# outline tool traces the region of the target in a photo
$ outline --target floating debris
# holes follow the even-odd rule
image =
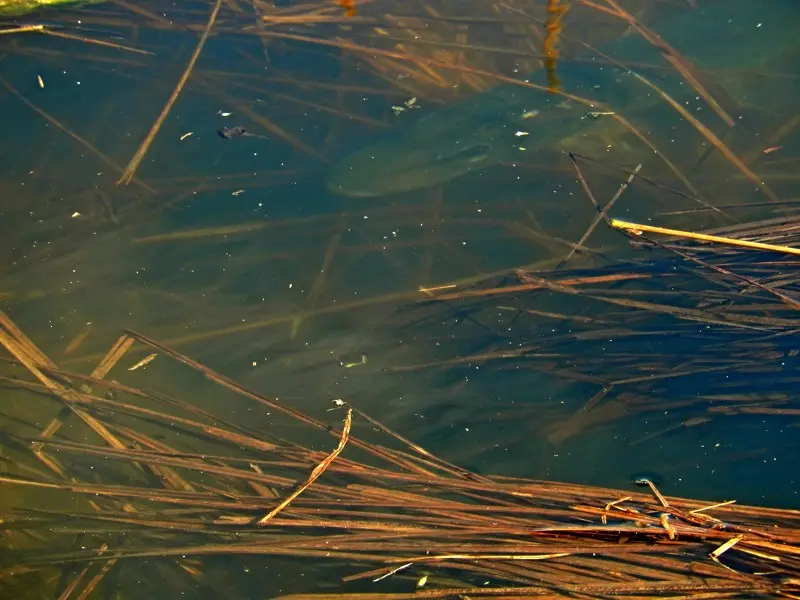
[[[355,0],[337,0],[339,6],[345,9],[345,15],[349,17],[353,17],[357,15],[356,3]]]
[[[590,119],[596,120],[604,116],[614,116],[616,113],[613,111],[591,111],[586,114],[586,117]]]
[[[157,353],[151,353],[143,359],[138,362],[129,368],[128,371],[134,371],[145,366],[151,362],[157,357]]]
[[[218,130],[218,135],[225,139],[233,139],[239,137],[246,137],[251,135],[244,127],[238,126],[232,127],[224,127]]]
[[[395,115],[399,115],[401,113],[411,109],[419,109],[420,105],[417,102],[417,97],[413,97],[405,101],[404,101],[402,106],[392,105],[391,107]]]
[[[345,368],[351,368],[362,365],[367,363],[368,358],[366,353],[360,353],[360,360],[341,364]]]

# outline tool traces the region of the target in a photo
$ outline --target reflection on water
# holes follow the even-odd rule
[[[620,219],[690,231],[726,226],[733,237],[750,222],[773,218],[756,236],[767,243],[793,245],[797,194],[797,8],[792,1],[703,0],[684,2],[573,3],[564,19],[556,68],[568,92],[587,97],[609,72],[585,47],[620,48],[613,57],[650,82],[625,90],[612,86],[601,111],[579,105],[581,127],[571,118],[576,108],[510,80],[548,86],[541,60],[548,3],[362,2],[353,18],[337,3],[224,2],[197,61],[128,184],[119,183],[185,72],[214,5],[186,0],[167,7],[157,2],[109,3],[38,13],[0,24],[0,109],[3,115],[0,227],[2,309],[60,369],[89,375],[125,328],[140,332],[259,392],[339,428],[342,399],[443,458],[477,472],[628,488],[632,472],[656,472],[668,494],[796,508],[797,409],[790,393],[796,351],[791,344],[797,290],[796,263],[785,255],[719,260],[717,269],[741,268],[746,283],[701,269],[675,287],[668,277],[689,267],[667,251],[643,266],[642,249],[602,224],[582,239],[597,214],[584,189],[603,207],[638,164],[641,168],[609,212]],[[100,438],[46,394],[9,385],[2,390],[2,471],[31,479],[160,487],[141,467],[78,454],[51,464],[32,456],[30,444],[56,417],[64,422],[55,436],[96,445]],[[122,597],[143,578],[172,599],[175,588],[190,596],[258,597],[285,592],[327,591],[301,564],[234,556],[202,560],[179,565],[151,559],[111,569],[93,597]],[[209,393],[208,379],[163,357],[129,371],[151,352],[138,345],[107,376],[122,384],[177,397],[239,428],[329,451],[330,439],[222,388]],[[687,331],[682,316],[529,289],[421,304],[444,294],[520,285],[514,269],[580,268],[581,276],[642,268],[652,278],[639,289],[614,281],[601,293],[652,304],[682,302],[687,310],[785,319],[747,324],[756,353],[727,354],[735,319],[660,340],[657,331]],[[20,508],[61,513],[113,510],[82,495],[2,486],[0,511],[18,516]],[[57,544],[42,530],[8,539],[15,550],[98,548],[92,528],[63,524]],[[631,379],[658,373],[668,383],[623,390],[638,408],[614,413],[616,396],[596,395],[630,370]],[[69,578],[58,570],[24,583],[31,597],[59,597]],[[686,369],[685,356],[711,358],[731,368],[730,374],[667,378]],[[614,329],[628,324],[644,336],[609,355]],[[514,136],[514,154],[492,150],[492,163],[480,164],[499,131]],[[149,439],[177,444],[163,424],[136,422]],[[140,448],[129,416],[117,416],[115,433]],[[3,355],[2,377],[29,379],[19,361]],[[537,362],[512,353],[527,345],[560,356]],[[127,528],[96,526],[110,545],[125,543]],[[708,410],[713,403],[735,402],[751,411],[722,416]],[[605,410],[561,436],[588,403]],[[477,128],[480,145],[464,148],[465,127]],[[500,119],[510,110],[530,117],[523,126]],[[179,516],[175,507],[150,515],[166,522]],[[653,31],[682,51],[653,46]],[[212,452],[196,440],[181,451]],[[341,190],[344,168],[355,192]],[[143,510],[134,501],[113,511]],[[574,152],[584,186],[566,152]]]

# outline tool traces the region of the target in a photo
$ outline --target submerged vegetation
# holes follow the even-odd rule
[[[797,399],[800,224],[797,179],[795,48],[762,49],[779,58],[757,72],[719,57],[716,69],[701,70],[660,36],[662,20],[712,4],[715,0],[637,2],[594,0],[478,3],[365,0],[300,3],[228,0],[163,3],[115,0],[0,21],[0,109],[14,116],[3,135],[16,150],[3,165],[0,286],[0,596],[24,598],[224,597],[359,598],[800,598],[800,517],[796,508]],[[621,111],[583,96],[585,130],[559,141],[556,156],[545,151],[423,190],[372,199],[332,197],[323,186],[329,167],[367,140],[500,84],[552,98],[570,93],[563,65],[611,40],[638,35],[654,49],[658,65],[634,55],[622,66],[641,83],[643,101]],[[712,448],[725,431],[746,437],[715,464],[790,465],[779,484],[737,476],[737,498],[707,485],[690,500],[668,492],[658,477],[689,453],[676,436],[688,432]],[[591,447],[595,439],[616,440],[627,454],[641,450],[653,472],[598,485],[576,484],[533,467],[543,452],[574,453],[585,468],[625,461]],[[690,110],[669,94],[676,86],[694,90],[699,108]],[[522,462],[493,462],[497,447]],[[760,488],[779,488],[759,507]],[[558,127],[542,111],[536,126]]]

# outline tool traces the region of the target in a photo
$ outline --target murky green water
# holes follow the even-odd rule
[[[455,302],[421,306],[427,288],[503,277],[521,267],[554,268],[581,237],[596,215],[564,151],[591,157],[579,162],[595,196],[605,202],[628,176],[614,165],[635,168],[659,186],[635,180],[611,211],[615,218],[690,231],[797,213],[797,46],[782,33],[765,37],[753,22],[752,47],[727,54],[722,40],[731,20],[697,20],[698,43],[684,57],[690,65],[712,57],[713,68],[691,71],[719,109],[692,92],[681,106],[698,121],[694,124],[645,86],[623,115],[641,138],[612,118],[591,118],[577,136],[415,191],[368,198],[337,196],[325,184],[332,164],[381,135],[393,135],[496,84],[486,72],[547,84],[536,53],[543,36],[544,2],[491,5],[372,2],[349,20],[337,3],[255,3],[225,0],[197,63],[128,185],[118,181],[173,92],[204,30],[211,6],[203,2],[108,4],[37,14],[0,27],[44,23],[46,30],[0,35],[0,112],[3,116],[0,171],[0,307],[62,369],[88,375],[125,328],[141,332],[258,391],[337,426],[342,415],[331,401],[342,398],[434,453],[477,472],[627,488],[636,473],[655,473],[667,494],[794,508],[798,507],[797,414],[708,415],[708,404],[673,403],[720,387],[720,393],[786,394],[767,373],[741,377],[727,390],[722,379],[699,375],[651,391],[650,406],[564,432],[565,425],[598,390],[598,383],[573,377],[598,375],[606,345],[563,337],[619,309],[550,293],[489,297],[474,305]],[[129,598],[132,587],[147,584],[148,597],[265,597],[281,592],[329,590],[308,565],[237,556],[203,560],[204,579],[164,561],[141,559],[112,569],[92,598]],[[127,370],[148,353],[139,347],[108,375],[126,384],[180,397],[235,423],[328,450],[331,441],[218,388],[161,356],[141,369]],[[14,476],[56,478],[14,436],[37,436],[61,408],[47,396],[5,387],[2,393],[3,471]],[[565,70],[571,57],[623,35],[636,36],[620,19],[576,3],[565,18],[560,59]],[[587,272],[641,257],[624,236],[601,225],[584,244],[595,253],[579,253],[567,263]],[[0,486],[0,509],[9,515],[18,509],[85,510],[85,497]],[[414,369],[408,368],[537,343],[574,356],[557,363],[495,358]],[[660,31],[659,24],[692,9],[689,1],[623,4],[668,41],[692,32]],[[65,459],[69,470],[96,483],[132,484],[138,473],[81,456]],[[626,60],[667,90],[692,87],[653,49]],[[75,532],[73,548],[42,530],[37,537],[15,537],[10,546],[63,551],[97,543],[90,533]],[[12,597],[57,597],[67,585],[54,571],[8,590]],[[652,337],[625,352],[672,357],[699,351],[696,339],[660,344]],[[783,381],[798,367],[786,332],[774,365]],[[796,31],[800,8],[778,1],[787,18],[773,26]],[[72,423],[61,434],[98,444],[95,435]],[[701,9],[726,2],[735,23],[740,0],[696,0]],[[661,314],[648,323],[653,330],[674,327],[674,317]],[[3,354],[2,375],[17,378],[23,371]],[[511,320],[507,314],[522,305],[540,312]],[[219,131],[242,126],[248,134],[225,139]],[[771,60],[741,64],[747,54],[769,54]],[[798,267],[789,259],[778,267],[788,279]],[[124,544],[126,533],[105,534],[110,544]],[[732,157],[713,148],[712,138],[725,145]],[[798,409],[791,395],[781,407]]]

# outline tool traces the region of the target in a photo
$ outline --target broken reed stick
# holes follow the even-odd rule
[[[128,185],[133,179],[138,167],[143,159],[187,81],[215,23],[222,4],[222,0],[216,0],[206,26],[192,55],[189,62],[171,95],[146,137],[118,180],[115,185]]]
[[[91,376],[95,379],[102,379],[122,357],[133,344],[135,340],[124,335],[119,338],[93,371]],[[46,439],[53,436],[60,430],[69,414],[74,410],[70,407],[65,407],[56,418],[54,418],[39,436]],[[55,471],[62,475],[64,475],[55,459],[44,454],[42,441],[38,441],[33,444],[35,454],[51,468],[59,468]],[[51,373],[55,371],[55,365],[49,360],[42,368],[46,372]]]
[[[75,414],[111,446],[120,449],[125,447],[101,422],[73,404],[79,394],[47,376],[42,370],[49,368],[54,368],[55,364],[41,352],[25,334],[14,325],[4,312],[0,310],[0,343],[44,385],[49,391],[63,402],[69,410]]]
[[[74,414],[107,442],[109,446],[117,450],[126,450],[126,445],[112,433],[107,425],[78,405],[90,395],[71,389],[48,375],[57,370],[55,364],[0,310],[0,342],[39,380],[42,387],[60,399],[66,407],[45,428],[38,439],[33,441],[32,448],[35,456],[58,475],[65,477],[63,467],[53,458],[44,454],[43,445],[61,429],[70,413]],[[92,374],[104,376],[123,355],[135,340],[123,334],[115,343]],[[167,468],[152,465],[150,470],[168,483],[177,485],[179,489],[184,489],[189,485],[176,473]],[[134,464],[137,469],[142,470],[141,465]],[[33,389],[34,383],[28,386]]]
[[[57,600],[68,600],[77,587],[86,576],[87,576],[92,565],[90,563],[76,575],[59,596]],[[98,554],[101,555],[108,549],[108,544],[102,544],[98,550]]]
[[[584,234],[557,266],[556,268],[562,267],[575,253],[579,247],[583,247],[591,234],[595,229],[601,220],[609,221],[607,214],[637,175],[643,166],[640,162],[635,169],[630,173],[627,179],[623,182],[609,202],[602,208],[599,207],[576,161],[574,154],[570,153],[569,157],[573,165],[577,172],[582,185],[589,196],[598,213]]]
[[[763,250],[800,256],[800,248],[794,248],[782,245],[777,245],[713,235],[691,232],[655,226],[639,224],[615,219],[611,219],[610,224],[612,227],[625,230],[634,235],[641,235],[642,232],[649,232],[697,240],[724,244],[753,249]]]
[[[48,29],[43,27],[40,33],[54,37],[57,37],[94,45],[145,55],[154,55],[154,52],[129,46],[114,43],[66,33]]]
[[[55,118],[22,95],[12,84],[0,76],[0,83],[11,93],[32,110],[38,114],[48,122],[65,133],[84,147],[101,160],[102,162],[118,172],[122,172],[123,168],[84,138],[79,135]],[[153,188],[137,179],[135,183],[144,189],[152,193],[156,191]]]
[[[257,526],[265,526],[271,519],[285,508],[323,474],[344,448],[348,440],[352,423],[352,409],[348,409],[340,440],[337,448],[318,465],[314,469],[305,482],[276,507],[266,515],[257,521]]]
[[[23,33],[30,32],[41,32],[45,29],[44,25],[22,25],[17,27],[0,29],[0,35],[9,34]]]
[[[132,338],[124,334],[115,341],[115,342],[104,357],[100,361],[92,372],[90,377],[94,379],[103,379],[132,346],[136,341]]]
[[[733,127],[735,122],[720,105],[711,94],[692,73],[685,58],[678,53],[676,49],[669,45],[656,33],[641,23],[630,13],[623,8],[614,0],[604,0],[608,5],[612,7],[618,17],[624,20],[640,35],[649,43],[659,50],[666,61],[670,63],[686,81],[692,87],[729,127]]]
[[[322,264],[318,273],[313,282],[307,297],[307,306],[309,311],[313,312],[317,306],[319,300],[326,284],[333,260],[341,245],[341,240],[347,228],[346,219],[341,217],[337,226],[329,241],[324,255]],[[290,339],[295,339],[304,320],[303,315],[299,315],[292,323],[290,334]]]

